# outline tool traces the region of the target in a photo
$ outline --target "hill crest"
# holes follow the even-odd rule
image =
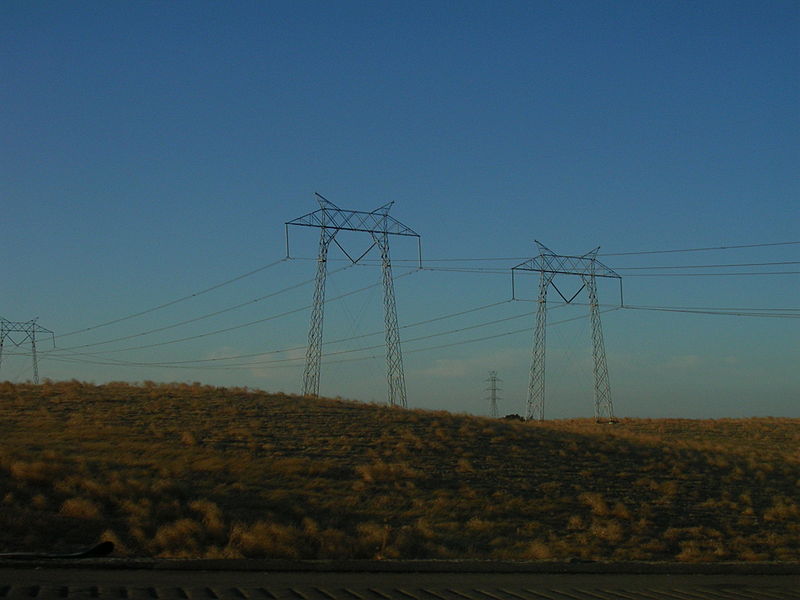
[[[90,384],[73,381],[0,385],[0,496],[3,500],[0,546],[4,550],[36,550],[85,545],[100,538],[113,540],[124,554],[169,557],[496,559],[500,560],[751,561],[800,559],[800,454],[800,419],[647,420],[626,418],[614,426],[583,420],[524,423],[434,411],[408,410],[335,399],[314,399],[235,388],[218,388],[193,384]]]

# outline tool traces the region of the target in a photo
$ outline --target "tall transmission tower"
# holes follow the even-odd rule
[[[620,275],[596,259],[599,247],[581,256],[557,255],[537,240],[536,243],[540,251],[539,255],[512,268],[512,296],[515,296],[514,275],[516,271],[531,271],[540,273],[538,303],[533,341],[532,358],[530,374],[527,413],[527,419],[544,420],[545,380],[545,344],[547,291],[551,286],[567,304],[571,303],[583,289],[587,289],[592,332],[595,388],[594,392],[595,408],[595,417],[598,422],[605,420],[610,422],[614,420],[613,409],[597,292],[596,277],[618,279],[620,288],[620,301],[622,305],[622,280]],[[569,299],[563,294],[554,281],[557,275],[578,276],[583,284]]]
[[[346,210],[340,208],[319,194],[314,194],[321,208],[301,217],[285,223],[287,256],[289,258],[289,225],[320,228],[320,239],[312,310],[309,329],[305,368],[303,375],[303,395],[319,396],[323,323],[328,250],[333,241],[352,263],[356,264],[376,246],[380,251],[384,296],[385,328],[388,393],[389,405],[406,407],[407,403],[398,323],[389,249],[389,237],[393,235],[417,237],[419,262],[421,267],[421,242],[420,235],[388,214],[393,202],[388,203],[369,212]],[[335,238],[340,231],[364,232],[370,235],[372,243],[361,255],[354,257]]]
[[[501,389],[497,386],[502,380],[497,377],[497,372],[493,370],[489,372],[489,376],[486,381],[489,385],[486,390],[489,394],[490,412],[490,417],[497,418],[499,415],[497,401],[501,399],[497,394]]]
[[[20,322],[10,321],[0,317],[0,369],[2,366],[3,349],[7,338],[14,346],[18,347],[26,342],[30,342],[33,370],[33,382],[39,384],[37,351],[36,344],[36,333],[51,334],[54,347],[55,341],[54,332],[37,324],[35,319],[25,322]]]

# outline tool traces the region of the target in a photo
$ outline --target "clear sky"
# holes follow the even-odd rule
[[[537,275],[521,277],[512,303],[510,267],[537,254],[536,238],[559,254],[582,254],[600,245],[600,260],[623,275],[624,303],[631,307],[703,308],[704,313],[618,308],[602,315],[615,413],[620,416],[734,417],[751,415],[800,416],[800,52],[800,4],[794,1],[546,2],[47,2],[4,0],[0,5],[0,205],[3,209],[0,316],[12,322],[33,320],[56,333],[56,344],[39,336],[40,376],[54,379],[191,381],[300,392],[319,231],[298,227],[291,230],[292,259],[258,270],[285,257],[284,223],[316,209],[315,191],[346,209],[369,210],[393,200],[392,215],[421,235],[425,270],[413,271],[417,247],[410,239],[391,239],[409,406],[486,414],[488,370],[502,378],[500,411],[524,413],[528,382]],[[370,265],[348,268],[336,247],[331,252],[324,335],[322,394],[380,402],[386,399],[380,270]],[[591,335],[584,292],[567,308],[551,290],[547,350],[547,417],[592,416]],[[0,379],[31,379],[30,346],[15,334],[6,339]],[[619,305],[618,288],[603,281],[598,291],[605,310]],[[349,235],[341,243],[354,252],[368,244],[364,236]],[[725,250],[627,254],[725,246]],[[213,290],[207,288],[258,271]]]

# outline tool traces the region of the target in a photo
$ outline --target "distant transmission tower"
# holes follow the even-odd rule
[[[502,380],[497,377],[497,371],[490,371],[487,381],[490,386],[485,390],[489,392],[490,412],[490,416],[496,419],[499,415],[497,401],[501,399],[497,396],[497,392],[502,390],[497,386]]]
[[[39,383],[38,369],[38,362],[36,344],[36,334],[39,333],[51,334],[53,341],[53,345],[55,345],[55,340],[54,333],[50,330],[42,327],[37,324],[35,319],[25,322],[14,322],[0,317],[0,368],[2,365],[2,360],[3,350],[6,339],[10,340],[17,348],[26,342],[30,342],[33,368],[33,377],[34,383]]]
[[[571,303],[583,289],[587,289],[592,330],[595,388],[594,392],[596,421],[614,420],[609,378],[597,297],[596,277],[618,278],[620,287],[620,302],[622,302],[622,277],[608,267],[599,262],[596,258],[599,247],[581,256],[557,255],[537,240],[536,243],[540,251],[539,255],[512,268],[512,290],[514,286],[514,271],[532,271],[540,273],[538,305],[534,335],[530,376],[527,413],[527,419],[544,420],[545,376],[545,340],[547,291],[551,285],[567,304]],[[568,299],[554,283],[555,275],[570,275],[580,277],[583,285]]]
[[[328,248],[334,242],[353,264],[359,263],[376,245],[380,250],[384,293],[385,327],[387,359],[388,399],[390,405],[407,406],[406,393],[389,248],[389,235],[416,237],[418,241],[419,259],[421,267],[421,253],[420,236],[415,232],[388,214],[393,202],[384,205],[370,212],[343,210],[319,194],[315,194],[320,209],[286,223],[287,258],[289,255],[288,225],[293,225],[320,228],[320,237],[317,270],[303,381],[303,395],[318,396],[319,392],[322,345],[323,318]],[[355,259],[336,239],[336,235],[342,230],[369,233],[373,241],[367,250]]]

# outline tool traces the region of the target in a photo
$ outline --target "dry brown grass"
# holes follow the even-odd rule
[[[0,383],[0,550],[59,550],[111,538],[123,554],[170,557],[377,558],[469,558],[525,560],[637,560],[726,561],[800,561],[800,419],[687,420],[625,420],[615,425],[600,425],[587,420],[522,423],[420,411],[185,384],[93,385],[73,381],[38,385]]]

